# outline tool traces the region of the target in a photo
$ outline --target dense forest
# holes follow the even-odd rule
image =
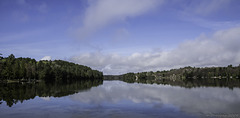
[[[29,58],[25,58],[19,57],[21,58],[17,58],[12,54],[7,57],[4,57],[6,58],[0,56],[0,82],[7,81],[7,82],[12,81],[37,81],[42,80],[46,82],[58,82],[62,81],[66,82],[78,80],[82,80],[91,79],[91,80],[96,79],[103,79],[103,73],[96,70],[92,70],[90,67],[84,66],[61,60],[57,60],[51,61],[43,60],[37,61],[34,59]]]
[[[204,80],[210,81],[213,80],[240,80],[240,65],[235,67],[234,67],[231,65],[230,65],[226,67],[207,67],[203,68],[189,67],[191,66],[178,69],[172,69],[167,71],[163,71],[151,72],[153,71],[148,72],[134,73],[129,73],[121,75],[121,79],[126,82],[131,82],[150,83],[162,83],[172,81],[185,81]]]

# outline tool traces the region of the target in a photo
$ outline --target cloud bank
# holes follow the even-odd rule
[[[81,39],[84,39],[94,33],[98,30],[113,23],[121,21],[124,21],[126,18],[133,17],[143,14],[159,5],[164,0],[89,0],[89,6],[86,10],[85,15],[83,21],[83,26],[76,32],[78,37]]]
[[[240,64],[240,27],[230,29],[217,31],[211,35],[205,36],[207,35],[202,35],[197,38],[193,40],[188,40],[182,43],[174,49],[169,51],[154,52],[140,53],[136,52],[128,56],[123,56],[115,53],[107,54],[102,52],[86,53],[71,57],[70,61],[81,64],[86,65],[104,72],[104,74],[120,74],[128,72],[153,71],[166,69],[177,68],[187,66],[194,66],[198,67],[209,66],[225,66],[231,64],[236,65]]]

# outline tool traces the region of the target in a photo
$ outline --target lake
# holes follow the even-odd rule
[[[130,83],[114,80],[115,81],[92,82],[89,81],[85,82],[75,83],[68,85],[60,85],[54,84],[50,85],[40,84],[1,84],[1,91],[0,117],[3,118],[46,118],[105,118],[132,117],[145,118],[148,117],[156,118],[163,117],[180,117],[184,118],[207,117],[211,118],[218,117],[240,117],[240,89],[237,87],[232,88],[224,87],[199,87],[187,88],[178,86],[151,84]]]

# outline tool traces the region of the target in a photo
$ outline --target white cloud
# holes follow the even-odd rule
[[[129,17],[134,17],[143,14],[148,11],[154,8],[163,1],[161,0],[89,0],[89,6],[86,10],[85,16],[83,21],[83,25],[77,32],[77,36],[81,38],[85,38],[87,37],[98,30],[112,23],[119,22],[117,21],[122,21]]]
[[[225,66],[231,64],[236,65],[240,64],[240,27],[236,28],[225,30],[218,31],[209,36],[202,35],[193,40],[189,40],[182,43],[176,48],[172,50],[168,51],[155,52],[139,53],[134,53],[128,56],[124,56],[112,53],[113,54],[105,54],[101,52],[89,53],[82,54],[71,58],[69,59],[74,62],[92,67],[92,68],[100,70],[104,72],[104,74],[120,74],[128,72],[150,71],[151,70],[153,71],[166,69],[177,68],[187,66],[195,66],[199,67],[206,66]]]
[[[51,60],[51,56],[45,56],[40,60],[49,60],[47,61]]]

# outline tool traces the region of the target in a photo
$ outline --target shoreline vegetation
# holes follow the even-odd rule
[[[27,58],[17,58],[12,54],[5,58],[0,56],[0,104],[2,104],[4,100],[9,107],[20,102],[24,102],[25,100],[34,99],[36,96],[41,97],[60,97],[69,95],[90,89],[92,87],[97,86],[103,84],[103,73],[97,70],[93,70],[89,67],[72,63],[67,61],[59,60],[50,61],[44,60],[36,61],[35,59]]]
[[[240,65],[235,67],[231,66],[233,65],[229,65],[226,67],[205,67],[201,68],[197,67],[192,67],[188,66],[183,68],[160,71],[152,72],[154,71],[147,72],[143,72],[133,73],[133,72],[120,75],[104,75],[104,80],[121,80],[125,82],[131,83],[138,82],[136,83],[141,83],[154,84],[152,83],[161,84],[166,84],[170,85],[186,87],[191,88],[191,87],[210,86],[216,86],[233,88],[234,87],[240,87]]]
[[[4,57],[6,58],[0,56],[0,82],[14,83],[15,82],[38,82],[43,81],[48,83],[61,82],[72,82],[80,80],[103,80],[103,73],[97,70],[93,70],[89,67],[61,60],[57,60],[51,61],[44,60],[36,61],[35,59],[27,58],[17,58],[12,54],[7,57]]]
[[[178,86],[188,87],[211,86],[224,86],[232,88],[233,87],[240,87],[240,64],[237,66],[228,65],[227,67],[190,67],[190,66],[182,68],[160,71],[153,72],[153,71],[146,72],[142,72],[134,73],[132,72],[120,75],[103,75],[103,73],[97,70],[93,70],[89,67],[72,63],[67,61],[59,60],[50,61],[44,60],[36,61],[35,59],[27,58],[17,58],[12,54],[7,57],[0,57],[0,82],[9,83],[37,83],[42,81],[47,83],[62,82],[66,83],[81,80],[119,80],[130,83],[135,83],[133,82],[141,83],[154,84],[152,83],[161,84],[166,84]]]

